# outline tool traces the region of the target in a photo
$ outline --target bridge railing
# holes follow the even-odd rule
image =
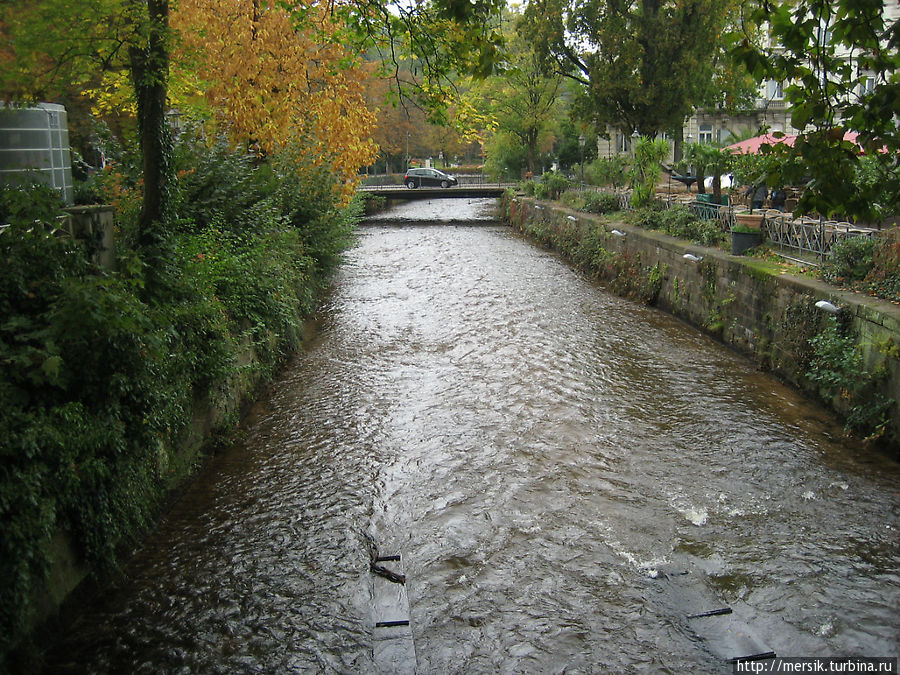
[[[360,182],[360,187],[364,189],[393,188],[403,186],[403,179],[405,174],[380,174],[361,177]],[[480,186],[499,186],[501,187],[518,185],[515,183],[508,183],[493,179],[483,174],[462,174],[446,171],[457,178],[459,185]]]

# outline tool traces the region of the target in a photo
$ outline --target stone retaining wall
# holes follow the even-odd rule
[[[609,226],[600,218],[520,196],[503,199],[503,214],[507,222],[528,233],[540,232],[542,241],[564,252],[575,236],[606,250],[615,258],[631,261],[630,266],[606,265],[605,269],[588,270],[600,276],[623,273],[622,269],[647,276],[644,287],[652,287],[652,295],[642,298],[716,337],[757,362],[759,366],[823,402],[843,417],[874,408],[879,401],[888,408],[880,417],[886,428],[878,442],[900,456],[900,315],[900,307],[886,301],[837,289],[813,279],[786,275],[769,263],[691,244],[662,233],[632,227],[620,222]],[[862,357],[865,386],[851,395],[846,391],[829,397],[808,375],[813,350],[808,340],[826,329],[831,321],[836,321],[842,335],[853,336]],[[823,299],[840,308],[840,314],[831,315],[814,304]]]

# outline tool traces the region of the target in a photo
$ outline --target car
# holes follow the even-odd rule
[[[406,173],[404,177],[404,183],[409,189],[413,189],[423,186],[439,186],[443,188],[447,188],[458,185],[458,179],[453,176],[432,168],[411,168]]]

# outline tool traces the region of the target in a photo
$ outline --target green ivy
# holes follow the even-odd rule
[[[858,432],[870,439],[877,439],[886,433],[890,421],[889,414],[896,402],[874,390],[881,375],[868,372],[865,367],[862,353],[858,346],[856,337],[834,317],[830,317],[826,328],[809,340],[812,351],[806,377],[819,385],[821,393],[827,398],[839,398],[846,402],[848,410],[847,419],[848,429]]]

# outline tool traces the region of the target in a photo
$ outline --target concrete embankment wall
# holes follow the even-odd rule
[[[587,256],[584,246],[606,249],[593,257],[602,262],[589,271],[609,281],[608,289],[649,302],[717,338],[754,360],[759,366],[829,406],[845,418],[873,413],[880,402],[883,431],[877,441],[890,453],[900,457],[900,317],[900,307],[886,301],[837,289],[810,278],[785,275],[774,264],[688,243],[662,233],[628,226],[620,221],[611,226],[598,217],[527,198],[505,196],[502,202],[505,221],[583,265]],[[832,395],[808,376],[813,352],[810,339],[827,329],[832,316],[814,305],[824,299],[841,308],[837,320],[842,336],[852,336],[863,360],[854,373],[844,374],[845,383],[856,382],[860,387],[852,392],[845,389]],[[687,253],[698,259],[684,258]]]

